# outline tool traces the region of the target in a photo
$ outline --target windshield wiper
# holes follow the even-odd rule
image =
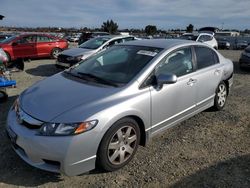
[[[77,72],[77,74],[82,76],[86,78],[94,79],[96,82],[104,84],[109,85],[116,87],[120,86],[119,85],[115,83],[113,83],[113,82],[99,77],[89,73]]]

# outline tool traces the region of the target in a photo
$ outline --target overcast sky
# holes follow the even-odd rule
[[[6,16],[0,23],[3,26],[17,26],[40,27],[48,26],[69,27],[89,27],[91,28],[100,27],[105,20],[112,19],[119,24],[119,29],[132,28],[144,28],[147,24],[156,25],[158,29],[166,29],[179,28],[184,29],[190,22],[196,28],[207,26],[214,26],[220,28],[250,29],[250,0],[0,0],[0,14]]]

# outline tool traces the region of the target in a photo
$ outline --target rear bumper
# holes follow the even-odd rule
[[[233,73],[232,75],[228,80],[229,91],[230,93],[233,83]]]
[[[98,135],[90,131],[79,135],[71,136],[41,136],[37,135],[38,131],[33,129],[29,129],[24,126],[17,123],[16,119],[16,115],[14,111],[10,110],[7,121],[6,130],[12,143],[13,149],[24,161],[33,166],[47,171],[62,173],[71,176],[77,175],[91,170],[95,168],[96,155],[100,139],[98,139]]]

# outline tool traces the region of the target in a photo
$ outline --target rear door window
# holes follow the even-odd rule
[[[206,47],[201,46],[197,47],[197,46],[193,48],[195,48],[196,58],[197,68],[198,70],[201,69],[214,65],[220,62],[219,61],[217,54],[211,49]]]

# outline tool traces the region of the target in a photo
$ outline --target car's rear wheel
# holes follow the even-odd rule
[[[63,51],[59,48],[54,48],[53,50],[52,48],[51,54],[51,58],[56,59],[61,51]]]
[[[227,87],[225,83],[224,82],[220,82],[220,83],[217,88],[216,90],[214,102],[214,107],[216,110],[220,110],[224,108],[227,98],[228,93],[227,92]]]
[[[137,150],[140,139],[140,130],[136,121],[130,118],[125,118],[116,122],[107,132],[104,136],[99,147],[97,158],[98,165],[102,168],[107,171],[113,171],[121,168],[127,164],[133,157]]]

